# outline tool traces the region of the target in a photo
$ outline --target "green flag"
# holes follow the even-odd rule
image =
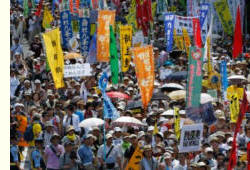
[[[117,52],[116,41],[112,26],[110,26],[110,65],[111,69],[112,83],[114,84],[118,84],[119,69],[118,56]]]
[[[29,10],[28,1],[29,0],[24,0],[23,3],[24,13],[24,17],[28,17]]]
[[[31,0],[32,5],[32,9],[35,9],[36,7],[35,1],[33,0]]]

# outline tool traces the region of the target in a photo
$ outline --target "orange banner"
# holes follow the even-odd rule
[[[141,94],[143,107],[146,108],[151,99],[153,91],[154,85],[154,80],[155,76],[154,71],[154,63],[153,48],[150,44],[149,46],[136,47],[132,50],[134,55],[134,59],[136,74],[138,82],[138,86],[139,84]]]
[[[109,58],[110,52],[109,53],[110,43],[110,29],[109,27],[111,24],[114,29],[115,17],[115,11],[105,10],[100,10],[98,13],[98,21],[97,38],[97,61],[102,62],[109,62]]]

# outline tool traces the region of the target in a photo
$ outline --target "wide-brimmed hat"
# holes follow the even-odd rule
[[[56,133],[55,133],[51,136],[50,141],[51,141],[56,138],[60,139],[60,135]]]
[[[145,145],[143,148],[143,152],[146,151],[151,151],[152,149],[151,145]]]
[[[75,130],[73,126],[68,126],[66,132],[67,133],[73,130],[74,131]]]

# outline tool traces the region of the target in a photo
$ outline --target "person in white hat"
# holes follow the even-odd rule
[[[114,137],[113,144],[116,145],[121,145],[123,142],[122,135],[122,131],[120,127],[115,127],[114,130]]]
[[[153,154],[151,145],[145,145],[143,148],[143,158],[140,163],[140,168],[141,166],[140,170],[157,170],[159,169],[158,164],[158,160],[157,162],[156,158],[153,157]]]
[[[112,144],[113,142],[113,136],[110,134],[108,134],[105,136],[106,140],[106,145],[104,149],[104,145],[101,145],[99,149],[98,150],[97,156],[100,164],[100,167],[102,167],[108,170],[119,170],[121,166],[122,168],[121,159],[122,157],[121,152],[122,154],[120,147],[117,145]]]

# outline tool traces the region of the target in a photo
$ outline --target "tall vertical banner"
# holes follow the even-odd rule
[[[223,60],[220,65],[221,79],[221,84],[223,96],[223,98],[225,101],[227,97],[225,96],[227,96],[226,92],[227,93],[228,82],[227,75],[227,62],[224,60]]]
[[[50,23],[53,21],[53,17],[47,7],[47,5],[44,10],[43,19],[42,25],[44,29],[49,28],[51,27]]]
[[[210,4],[208,3],[201,3],[200,6],[200,18],[199,16],[200,22],[200,27],[202,31],[201,33],[202,35],[202,40],[205,41],[207,32],[207,29],[208,17]],[[203,31],[204,30],[206,31]]]
[[[232,19],[229,9],[227,2],[227,0],[218,0],[213,3],[220,20],[224,31],[226,33],[229,35],[232,35],[233,29],[234,27],[233,26]]]
[[[129,68],[131,60],[131,56],[130,49],[132,45],[132,26],[130,25],[121,25],[120,28],[120,43],[121,59],[121,71],[123,72],[127,72]]]
[[[78,12],[80,4],[80,0],[69,0],[70,13],[71,12],[73,14],[78,14]]]
[[[167,0],[158,0],[156,1],[157,3],[156,13],[161,15],[163,13],[166,11],[167,11]]]
[[[200,26],[200,22],[198,18],[193,18],[193,26],[194,40],[196,46],[200,48],[202,47],[201,32]]]
[[[131,0],[131,2],[128,15],[126,16],[125,17],[127,21],[128,26],[129,25],[132,25],[133,32],[136,32],[137,28],[136,15],[136,0]]]
[[[79,13],[79,27],[80,43],[80,49],[82,56],[86,57],[88,56],[90,40],[90,15],[89,8],[87,7],[85,7],[81,9]]]
[[[179,108],[175,107],[174,110],[174,123],[175,133],[178,140],[180,139],[180,132],[181,134],[180,125],[180,119]]]
[[[176,47],[180,50],[184,50],[184,45],[183,42],[184,44],[183,40],[183,36],[181,35],[176,35],[176,29],[174,29],[174,42]]]
[[[112,26],[110,26],[110,64],[111,74],[112,78],[111,76],[112,82],[114,84],[118,84],[119,68],[119,64],[117,51],[116,40],[114,32]]]
[[[234,35],[233,50],[233,58],[237,58],[242,52],[242,36],[241,21],[240,11],[240,7],[238,5],[237,10],[237,14],[235,26]]]
[[[62,11],[60,14],[60,21],[61,31],[63,42],[63,47],[66,48],[68,47],[68,43],[71,38],[73,37],[73,33],[71,23],[71,15],[69,10],[65,10],[67,11]]]
[[[186,51],[186,52],[189,56],[189,49],[191,45],[191,41],[187,31],[188,30],[183,27],[182,29],[184,42]]]
[[[103,102],[104,114],[104,118],[108,118],[115,119],[119,117],[120,116],[116,109],[112,103],[110,99],[107,95],[106,93],[106,89],[108,81],[108,76],[106,72],[104,72],[100,78],[98,84],[100,90],[101,90],[103,97]]]
[[[102,62],[109,62],[110,50],[110,30],[109,26],[112,25],[114,28],[115,16],[115,11],[105,10],[100,10],[98,13],[98,25],[99,23],[97,30],[97,61]]]
[[[134,59],[136,74],[141,95],[143,107],[146,108],[147,108],[149,102],[150,102],[153,92],[155,75],[154,74],[154,63],[153,48],[150,44],[149,46],[137,47],[133,48]]]
[[[53,30],[46,33],[42,34],[44,42],[44,44],[46,49],[46,53],[50,69],[51,69],[52,75],[55,85],[56,89],[64,87],[63,74],[64,70],[64,60],[63,53],[60,42],[60,33],[59,28],[57,28]]]
[[[202,84],[202,70],[203,60],[204,50],[203,48],[191,47],[190,46],[189,59],[188,73],[187,86],[187,102],[186,104],[187,108],[190,107],[199,107],[200,103],[200,99]]]
[[[166,13],[165,16],[164,20],[165,26],[166,43],[166,49],[167,47],[166,51],[168,52],[172,51],[173,43],[173,35],[174,31],[175,15],[172,13]]]

